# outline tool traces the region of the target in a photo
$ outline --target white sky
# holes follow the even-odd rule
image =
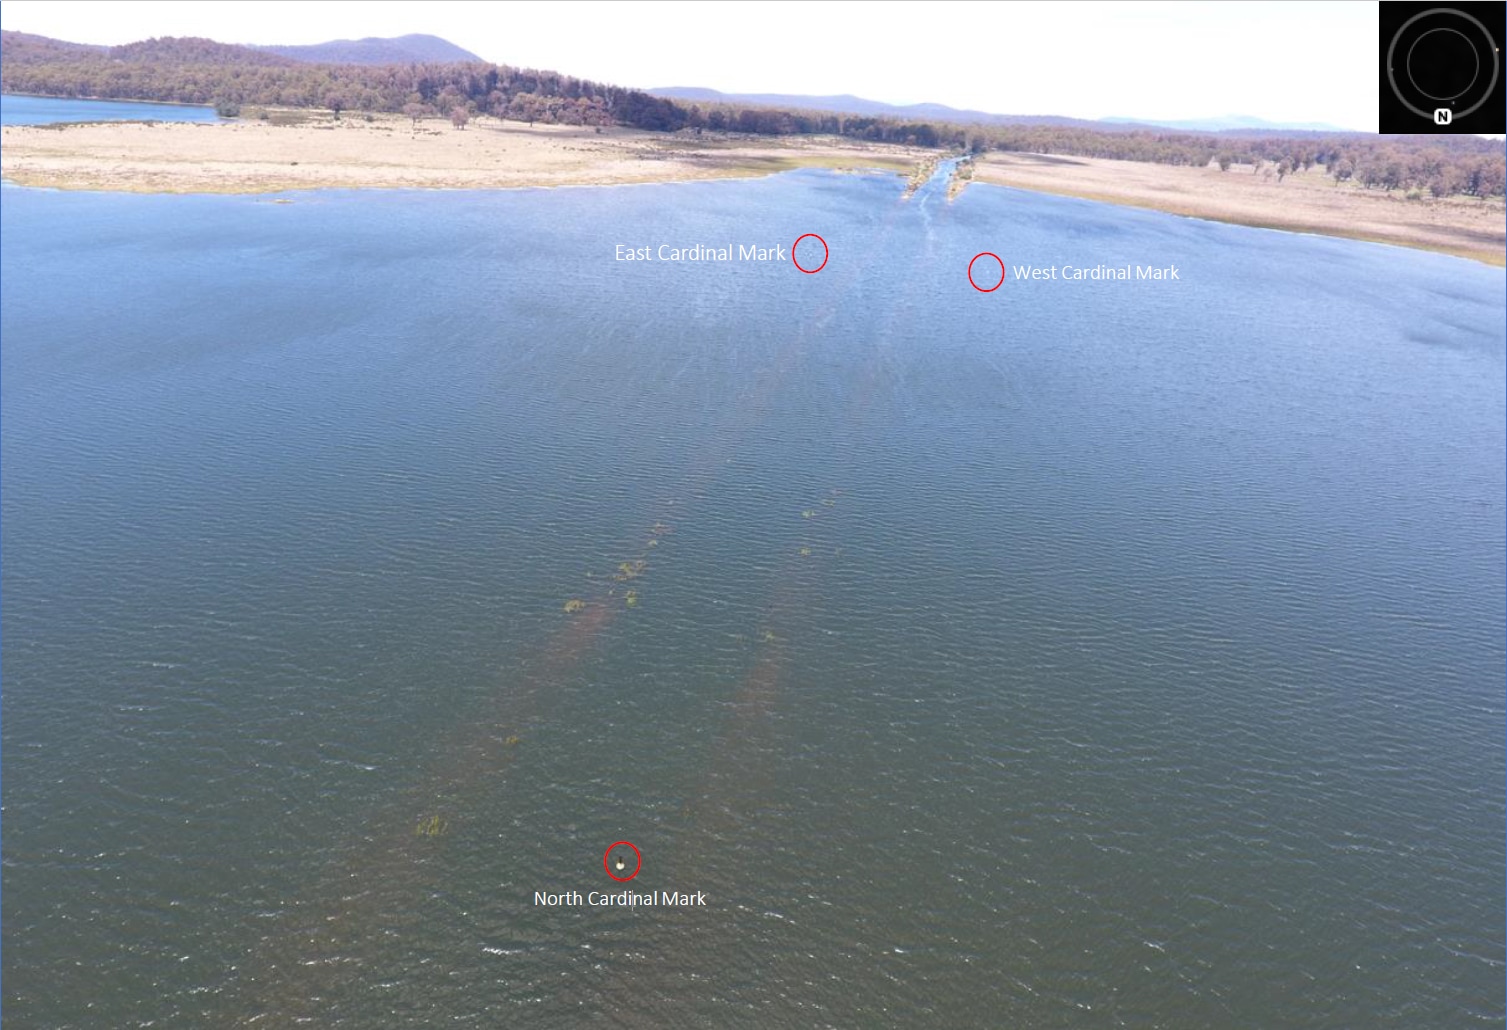
[[[929,101],[998,113],[1177,119],[1243,114],[1281,122],[1321,122],[1364,131],[1376,130],[1377,15],[1375,2],[1003,3],[775,2],[507,2],[259,0],[196,2],[146,0],[6,0],[0,7],[0,27],[78,42],[115,45],[153,36],[204,36],[224,42],[295,44],[420,32],[438,35],[493,62],[550,69],[594,80],[639,87],[704,86],[729,92],[846,93],[897,104]]]

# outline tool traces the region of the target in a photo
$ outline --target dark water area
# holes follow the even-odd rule
[[[1504,598],[1507,594],[1503,271],[1433,254],[1248,229],[975,185],[949,206],[935,183],[907,202],[898,178],[805,172],[742,182],[493,193],[326,192],[268,198],[126,196],[5,189],[0,214],[0,628],[3,632],[4,1015],[18,1026],[440,1025],[1400,1027],[1502,1025],[1504,1002]],[[602,851],[627,839],[644,855],[634,890],[705,891],[706,909],[539,908],[534,891],[609,891]],[[614,262],[614,245],[778,244],[821,233],[831,260],[817,276],[777,263]],[[1178,282],[1009,282],[990,295],[969,288],[965,268],[980,250],[1039,265],[1177,265]]]
[[[159,121],[216,122],[220,120],[212,107],[202,106],[129,101],[111,101],[42,97],[4,93],[0,98],[0,125],[29,125],[100,121]]]

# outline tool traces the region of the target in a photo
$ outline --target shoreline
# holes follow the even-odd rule
[[[1507,210],[1501,198],[1407,199],[1405,194],[1366,189],[1350,183],[1336,185],[1319,167],[1277,181],[1248,166],[1235,166],[1227,173],[1214,168],[1151,165],[1107,159],[992,152],[977,161],[972,181],[1246,227],[1391,245],[1439,253],[1498,267],[1507,267]]]
[[[264,194],[317,189],[372,188],[545,188],[570,185],[608,185],[755,177],[805,167],[906,172],[932,152],[915,147],[867,144],[830,137],[766,140],[725,135],[677,136],[624,129],[537,125],[478,119],[462,131],[432,118],[418,122],[392,115],[349,115],[341,120],[278,111],[270,121],[239,119],[220,122],[96,122],[4,127],[0,149],[0,176],[20,186],[144,193]]]
[[[396,115],[347,115],[343,120],[301,110],[281,113],[294,123],[240,119],[215,122],[91,122],[3,127],[0,175],[14,186],[114,192],[255,195],[326,189],[522,189],[748,179],[803,168],[910,174],[947,156],[935,149],[827,137],[746,137],[727,134],[671,135],[616,128],[546,126],[478,119],[462,131],[431,118],[417,123]],[[1500,198],[1412,199],[1331,181],[1319,167],[1278,180],[1258,169],[1218,169],[1019,153],[990,153],[973,160],[971,181],[1244,226],[1394,245],[1443,253],[1499,267],[1507,266],[1507,218]]]
[[[5,92],[5,96],[9,97],[67,101],[85,101],[93,103],[128,104],[136,104],[150,106],[180,107],[213,110],[215,105],[208,103],[200,104],[176,101],[160,101],[89,96],[71,96],[16,92]]]

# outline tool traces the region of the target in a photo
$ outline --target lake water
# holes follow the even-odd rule
[[[141,102],[88,100],[4,94],[0,96],[0,124],[9,125],[49,124],[66,122],[155,120],[164,121],[214,122],[219,120],[213,107]]]
[[[4,1006],[8,1024],[51,1027],[430,1026],[1434,1027],[1504,1022],[1504,273],[1441,255],[1247,229],[976,185],[948,206],[935,183],[904,203],[898,178],[808,171],[749,181],[548,191],[308,193],[283,198],[4,191],[0,278],[3,517]],[[789,243],[811,231],[832,251],[820,275],[779,264],[615,263],[614,244]],[[634,890],[705,891],[706,910],[536,908],[534,891],[608,891],[602,852],[626,839],[644,856]],[[1177,283],[1017,283],[976,293],[964,271],[978,251],[1045,265],[1176,264]]]

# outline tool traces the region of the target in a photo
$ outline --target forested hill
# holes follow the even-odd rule
[[[439,37],[422,33],[390,38],[369,37],[355,40],[337,40],[312,45],[260,46],[256,49],[305,62],[318,63],[374,65],[415,62],[446,63],[460,62],[481,63],[482,58]]]
[[[954,123],[976,125],[1027,125],[1090,128],[1106,131],[1131,131],[1152,127],[1128,121],[1118,124],[1049,115],[1008,115],[956,108],[934,103],[893,105],[852,95],[732,94],[702,87],[663,87],[648,90],[651,94],[683,102],[831,112],[882,117],[908,122]]]
[[[1373,189],[1500,197],[1507,189],[1504,143],[1470,136],[1379,136],[1361,133],[1243,132],[1238,134],[1104,126],[1043,117],[1010,124],[962,124],[952,121],[663,97],[559,74],[472,61],[363,64],[301,61],[266,49],[221,44],[207,39],[163,38],[111,48],[80,45],[9,31],[0,34],[0,88],[13,93],[213,104],[226,114],[250,105],[449,115],[457,109],[519,122],[597,126],[618,125],[657,131],[729,132],[753,135],[824,134],[981,153],[993,150],[1095,157],[1179,165],[1268,168],[1277,176],[1318,167],[1338,181],[1352,180]]]
[[[217,43],[208,39],[166,37],[115,47],[84,46],[6,30],[0,34],[0,89],[11,93],[210,104],[230,112],[248,104],[397,112],[416,104],[446,114],[457,106],[521,120],[583,125],[617,124],[653,130],[674,130],[685,126],[685,112],[672,101],[552,72],[472,62],[415,62],[367,64],[304,61],[265,49]]]
[[[4,60],[34,65],[59,60],[77,60],[89,55],[127,61],[155,60],[170,64],[194,63],[286,65],[290,62],[305,63],[373,65],[419,63],[484,63],[480,57],[439,37],[419,33],[390,38],[370,37],[353,40],[334,40],[319,44],[238,46],[191,38],[155,39],[115,48],[66,42],[32,34],[4,31]]]

